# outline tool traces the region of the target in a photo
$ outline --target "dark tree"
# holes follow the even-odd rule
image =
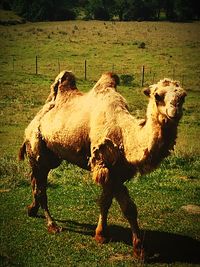
[[[113,12],[112,13],[113,5],[114,1],[112,0],[88,0],[86,5],[85,7],[86,13],[86,17],[90,19],[106,20],[110,20],[112,18]]]
[[[0,8],[6,10],[11,10],[12,9],[12,5],[13,3],[12,2],[14,1],[10,0],[1,0],[0,3]]]
[[[76,15],[72,7],[79,1],[65,0],[14,0],[12,6],[13,8],[17,13],[25,18],[30,21],[56,20],[73,19],[77,18],[76,17]]]
[[[175,1],[173,0],[163,0],[163,9],[165,13],[167,21],[168,20],[173,20],[175,18],[174,5]]]
[[[175,3],[175,12],[177,20],[181,21],[185,21],[195,19],[196,16],[198,16],[196,10],[198,9],[199,11],[198,6],[200,4],[196,4],[198,1],[179,0],[178,0],[176,0]]]
[[[85,13],[87,19],[110,20],[110,19],[129,20],[159,20],[162,11],[165,15],[167,20],[177,21],[185,21],[189,20],[200,19],[200,1],[194,0],[119,0],[1,0],[0,7],[8,10],[12,8],[20,15],[26,19],[31,21],[60,20],[75,19],[77,15],[80,11]]]
[[[129,0],[129,1],[127,0],[127,8],[124,13],[124,19],[127,20],[155,20],[157,17],[158,12],[157,9],[158,9],[157,0]]]
[[[124,17],[127,12],[127,11],[129,8],[129,4],[127,0],[116,0],[114,1],[113,10],[113,14],[117,16],[118,17],[120,21],[124,20]]]

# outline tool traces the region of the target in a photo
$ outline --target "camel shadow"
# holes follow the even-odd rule
[[[169,264],[175,262],[198,264],[200,263],[200,242],[190,237],[180,235],[171,233],[155,231],[147,230],[141,230],[144,242],[144,247],[147,254],[146,263],[165,263]],[[65,231],[69,231],[81,234],[90,236],[94,236],[96,225],[81,223],[75,221],[67,220],[57,220],[58,222],[62,222],[64,226],[63,229]],[[111,225],[109,228],[109,232],[110,242],[122,242],[129,246],[132,246],[131,232],[130,229],[115,225]]]

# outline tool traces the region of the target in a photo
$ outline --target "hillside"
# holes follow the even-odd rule
[[[0,166],[1,228],[0,261],[2,266],[133,266],[181,266],[190,267],[199,265],[200,227],[199,214],[188,212],[182,207],[192,204],[200,207],[200,144],[199,140],[200,126],[199,100],[200,96],[200,56],[200,23],[138,22],[70,21],[66,22],[51,22],[29,23],[5,26],[0,25],[0,64],[1,68],[0,77]],[[57,223],[62,226],[64,231],[57,235],[49,235],[44,225],[43,213],[37,218],[31,218],[26,215],[26,207],[31,201],[31,194],[28,161],[18,164],[17,154],[23,139],[24,129],[43,104],[49,92],[51,83],[61,69],[72,70],[77,78],[78,89],[88,91],[103,72],[114,71],[122,77],[131,77],[131,82],[122,84],[117,89],[127,99],[131,113],[139,117],[144,117],[147,103],[146,97],[142,93],[142,70],[144,65],[144,87],[165,77],[169,77],[180,80],[187,93],[184,109],[184,114],[179,126],[177,143],[171,156],[154,172],[149,175],[138,177],[126,184],[138,207],[139,221],[148,251],[148,259],[146,263],[134,261],[131,256],[132,250],[130,231],[115,201],[111,210],[109,218],[111,241],[103,246],[97,245],[93,239],[94,231],[99,212],[97,206],[97,199],[101,189],[91,181],[90,173],[70,164],[64,163],[50,174],[48,192],[50,209]]]

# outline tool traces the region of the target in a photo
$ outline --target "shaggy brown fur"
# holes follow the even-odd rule
[[[182,106],[186,93],[180,86],[178,82],[165,79],[147,88],[144,92],[149,98],[146,117],[142,122],[133,117],[128,110],[126,100],[115,90],[119,80],[117,75],[110,73],[103,74],[92,90],[85,94],[79,92],[76,88],[73,75],[69,72],[62,91],[63,85],[53,86],[51,96],[56,92],[56,96],[49,98],[50,100],[35,117],[25,131],[25,140],[20,151],[20,159],[24,158],[23,154],[27,151],[32,170],[33,203],[28,207],[29,216],[35,216],[40,205],[44,210],[49,231],[57,233],[61,229],[55,224],[48,210],[46,190],[48,172],[59,165],[62,160],[66,160],[81,167],[92,171],[94,181],[102,185],[102,193],[100,203],[100,216],[96,230],[95,239],[103,244],[107,237],[107,215],[114,196],[117,200],[125,217],[130,224],[133,234],[134,256],[143,258],[143,252],[141,245],[140,233],[137,221],[137,209],[130,197],[127,189],[122,183],[134,176],[135,172],[146,173],[156,168],[163,158],[169,155],[175,144],[178,123],[182,115]],[[49,108],[51,101],[53,106]],[[64,77],[62,72],[60,77]]]

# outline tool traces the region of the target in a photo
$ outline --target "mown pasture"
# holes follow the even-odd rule
[[[200,23],[138,22],[123,22],[69,21],[71,22],[31,23],[9,26],[0,26],[1,41],[0,46],[1,81],[0,86],[0,153],[1,159],[0,163],[1,187],[0,191],[1,205],[1,266],[168,266],[192,266],[200,264],[198,252],[200,239],[200,223],[199,214],[186,213],[181,207],[189,204],[200,205],[200,116],[199,111],[200,87]],[[63,227],[64,231],[57,235],[48,235],[43,217],[30,219],[26,214],[26,207],[31,201],[31,194],[29,178],[29,170],[27,161],[18,164],[17,157],[18,150],[23,139],[23,133],[26,126],[43,104],[49,92],[50,85],[59,70],[66,69],[72,70],[77,77],[79,90],[88,91],[103,72],[114,70],[118,74],[132,75],[134,79],[131,85],[120,85],[118,89],[128,101],[131,112],[138,117],[144,117],[147,101],[141,90],[141,67],[145,65],[145,86],[164,77],[171,77],[181,81],[188,94],[184,107],[184,115],[181,121],[175,152],[153,173],[136,179],[126,184],[138,207],[140,224],[149,255],[147,263],[136,262],[131,258],[132,249],[128,225],[123,218],[115,201],[109,215],[110,232],[112,237],[111,242],[102,246],[96,244],[92,238],[98,217],[97,199],[101,189],[91,181],[89,173],[69,164],[65,163],[50,173],[48,194],[50,209],[57,223]],[[87,80],[85,80],[84,64],[87,59]],[[141,48],[140,43],[145,43],[145,48]],[[36,55],[38,67],[36,76]]]

